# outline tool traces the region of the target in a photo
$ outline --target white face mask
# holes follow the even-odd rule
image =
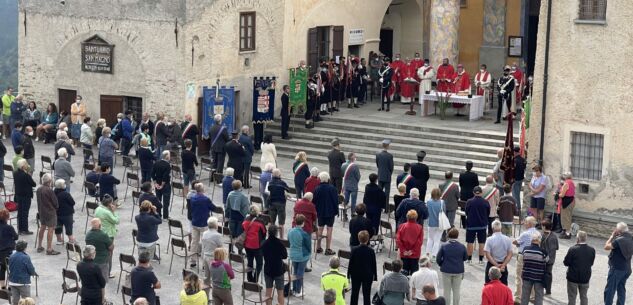
[[[429,64],[425,62],[424,65],[426,68]]]
[[[80,102],[81,104],[81,100],[78,99],[78,100],[75,101],[79,104]]]
[[[32,131],[30,132],[28,132],[29,137],[30,136],[33,136],[34,132]]]
[[[484,69],[480,69],[480,72],[483,73],[484,73]]]
[[[117,122],[121,122],[122,119],[118,118],[117,117]]]
[[[67,132],[68,131],[68,127],[65,127],[64,130],[65,131]]]

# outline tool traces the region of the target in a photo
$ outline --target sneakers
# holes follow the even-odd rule
[[[483,260],[479,260],[479,265],[484,265],[484,261]]]
[[[56,241],[56,245],[64,245],[64,241],[63,240],[61,241]]]
[[[294,291],[292,291],[292,295],[295,297],[303,298],[304,296],[304,292],[302,291],[298,293]]]
[[[472,263],[473,265],[472,260],[467,260],[467,264],[470,265],[472,265]]]

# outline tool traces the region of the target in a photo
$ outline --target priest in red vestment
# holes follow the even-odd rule
[[[415,94],[416,83],[414,82],[417,75],[417,70],[415,66],[411,61],[407,60],[406,64],[403,68],[400,73],[402,80],[400,85],[401,89],[401,103],[406,104],[411,103]]]
[[[453,77],[455,73],[453,66],[449,62],[448,58],[444,58],[442,64],[438,67],[436,75],[437,83],[437,90],[440,92],[454,92],[453,85]]]
[[[515,101],[515,104],[511,106],[513,107],[511,108],[516,109],[517,104],[520,108],[522,105],[522,97],[525,84],[524,83],[524,77],[523,73],[516,62],[514,62],[512,66],[512,70],[511,73],[515,80],[515,88],[512,94],[513,94],[513,99],[511,100]]]
[[[412,61],[412,63],[415,68],[416,73],[415,73],[414,77],[417,82],[418,82],[415,86],[414,92],[419,92],[419,83],[421,81],[417,74],[417,70],[423,66],[424,65],[424,61],[421,59],[420,54],[421,53],[416,52]]]
[[[404,69],[406,65],[401,59],[400,54],[396,54],[390,66],[393,71],[392,84],[394,84],[395,90],[395,94],[398,95],[400,94],[402,86],[402,82],[404,78],[402,76],[403,69]]]
[[[471,89],[470,76],[465,70],[462,64],[458,64],[457,68],[457,72],[453,76],[453,81],[454,91],[457,93],[462,93],[469,94],[471,93]],[[466,104],[461,104],[453,103],[453,108],[463,108]],[[458,114],[459,116],[459,111]]]

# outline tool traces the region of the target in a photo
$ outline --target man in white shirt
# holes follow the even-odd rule
[[[423,287],[427,285],[432,285],[438,292],[439,288],[439,280],[438,276],[437,271],[431,269],[431,263],[430,259],[426,256],[422,256],[419,260],[419,265],[420,267],[418,271],[414,272],[410,279],[410,285],[412,290],[411,295],[413,295],[416,300],[425,301],[426,299],[423,294]]]

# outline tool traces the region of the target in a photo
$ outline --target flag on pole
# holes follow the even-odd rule
[[[508,124],[502,159],[501,169],[504,171],[504,182],[510,184],[514,183],[514,151],[513,124],[514,114],[508,112],[507,119]]]

